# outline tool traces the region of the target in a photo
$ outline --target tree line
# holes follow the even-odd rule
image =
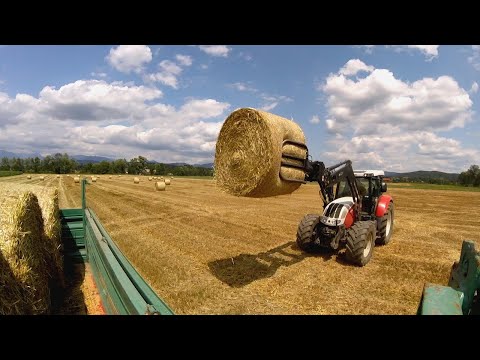
[[[469,169],[459,174],[458,181],[459,184],[465,186],[473,186],[477,187],[480,186],[480,167],[477,165],[471,165]]]
[[[147,158],[140,156],[133,158],[128,161],[125,159],[119,159],[111,161],[102,161],[97,163],[79,162],[65,154],[58,153],[54,155],[49,155],[43,158],[36,157],[32,158],[11,158],[3,157],[0,161],[0,171],[17,171],[27,173],[43,173],[66,174],[71,173],[106,174],[122,174],[126,173],[138,175],[143,174],[167,175],[170,174],[177,176],[213,176],[213,169],[189,165],[175,166],[162,163],[149,162]]]

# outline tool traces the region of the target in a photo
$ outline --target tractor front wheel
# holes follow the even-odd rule
[[[318,223],[319,225],[320,216],[315,214],[306,214],[298,226],[296,241],[299,248],[307,252],[312,251],[314,246],[314,241],[317,236],[316,231]]]
[[[374,245],[375,247],[376,226],[374,221],[358,221],[348,229],[347,233],[346,256],[349,261],[358,266],[365,266],[370,260],[372,256]]]

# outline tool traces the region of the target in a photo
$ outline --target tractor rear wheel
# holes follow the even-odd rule
[[[372,256],[374,245],[375,247],[376,226],[374,221],[358,221],[348,229],[347,233],[346,256],[349,261],[358,266],[365,266],[370,260]]]
[[[299,248],[307,252],[311,251],[313,250],[315,238],[317,237],[316,230],[318,223],[319,225],[320,216],[316,214],[306,214],[300,223],[297,230],[297,234],[296,241]]]
[[[387,210],[383,216],[377,219],[378,232],[378,236],[376,240],[376,244],[381,245],[385,245],[389,243],[393,231],[394,219],[394,206],[393,202],[390,202]]]

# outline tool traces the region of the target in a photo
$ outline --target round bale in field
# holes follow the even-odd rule
[[[30,174],[29,176],[28,174],[27,179],[31,179],[32,178]]]
[[[45,176],[42,176],[41,175],[40,180],[44,181],[45,180]]]
[[[91,181],[92,179],[92,182],[96,182],[97,180],[97,178],[96,177],[92,177]]]
[[[141,180],[137,177],[133,177],[135,178],[133,180],[135,184],[138,184],[140,181]]]
[[[227,193],[238,196],[255,197],[265,197],[291,193],[300,187],[305,177],[305,172],[301,169],[282,165],[282,161],[290,165],[303,166],[303,162],[306,157],[305,136],[299,125],[293,121],[264,111],[250,108],[241,108],[231,113],[227,118],[221,128],[216,145],[215,162],[215,177],[217,186]],[[298,157],[299,161],[282,155]],[[294,143],[284,143],[290,140]]]
[[[166,185],[170,185],[171,184],[171,180],[169,179],[165,179],[164,181]]]
[[[80,179],[77,175],[77,177],[74,177],[74,182],[76,183],[80,183]]]
[[[60,178],[60,175],[55,176],[58,178]]]
[[[149,176],[148,181],[152,181],[152,177],[150,177]]]
[[[165,182],[161,181],[155,183],[155,187],[157,191],[165,191],[166,187],[166,186]]]
[[[160,180],[163,181],[164,179],[163,175],[162,177],[161,175]]]
[[[112,179],[112,176],[109,176],[109,179]]]

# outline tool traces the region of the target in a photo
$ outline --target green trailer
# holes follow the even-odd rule
[[[103,226],[93,210],[87,207],[86,200],[87,179],[82,179],[81,184],[82,208],[60,209],[60,213],[64,250],[65,264],[88,263],[100,295],[103,308],[106,314],[131,315],[170,315],[174,313],[168,306],[153,290],[125,257]]]
[[[426,283],[424,287],[417,314],[422,315],[480,315],[480,303],[478,300],[480,289],[480,252],[476,251],[474,242],[465,240],[462,245],[460,260],[453,264],[448,284],[447,286]]]

